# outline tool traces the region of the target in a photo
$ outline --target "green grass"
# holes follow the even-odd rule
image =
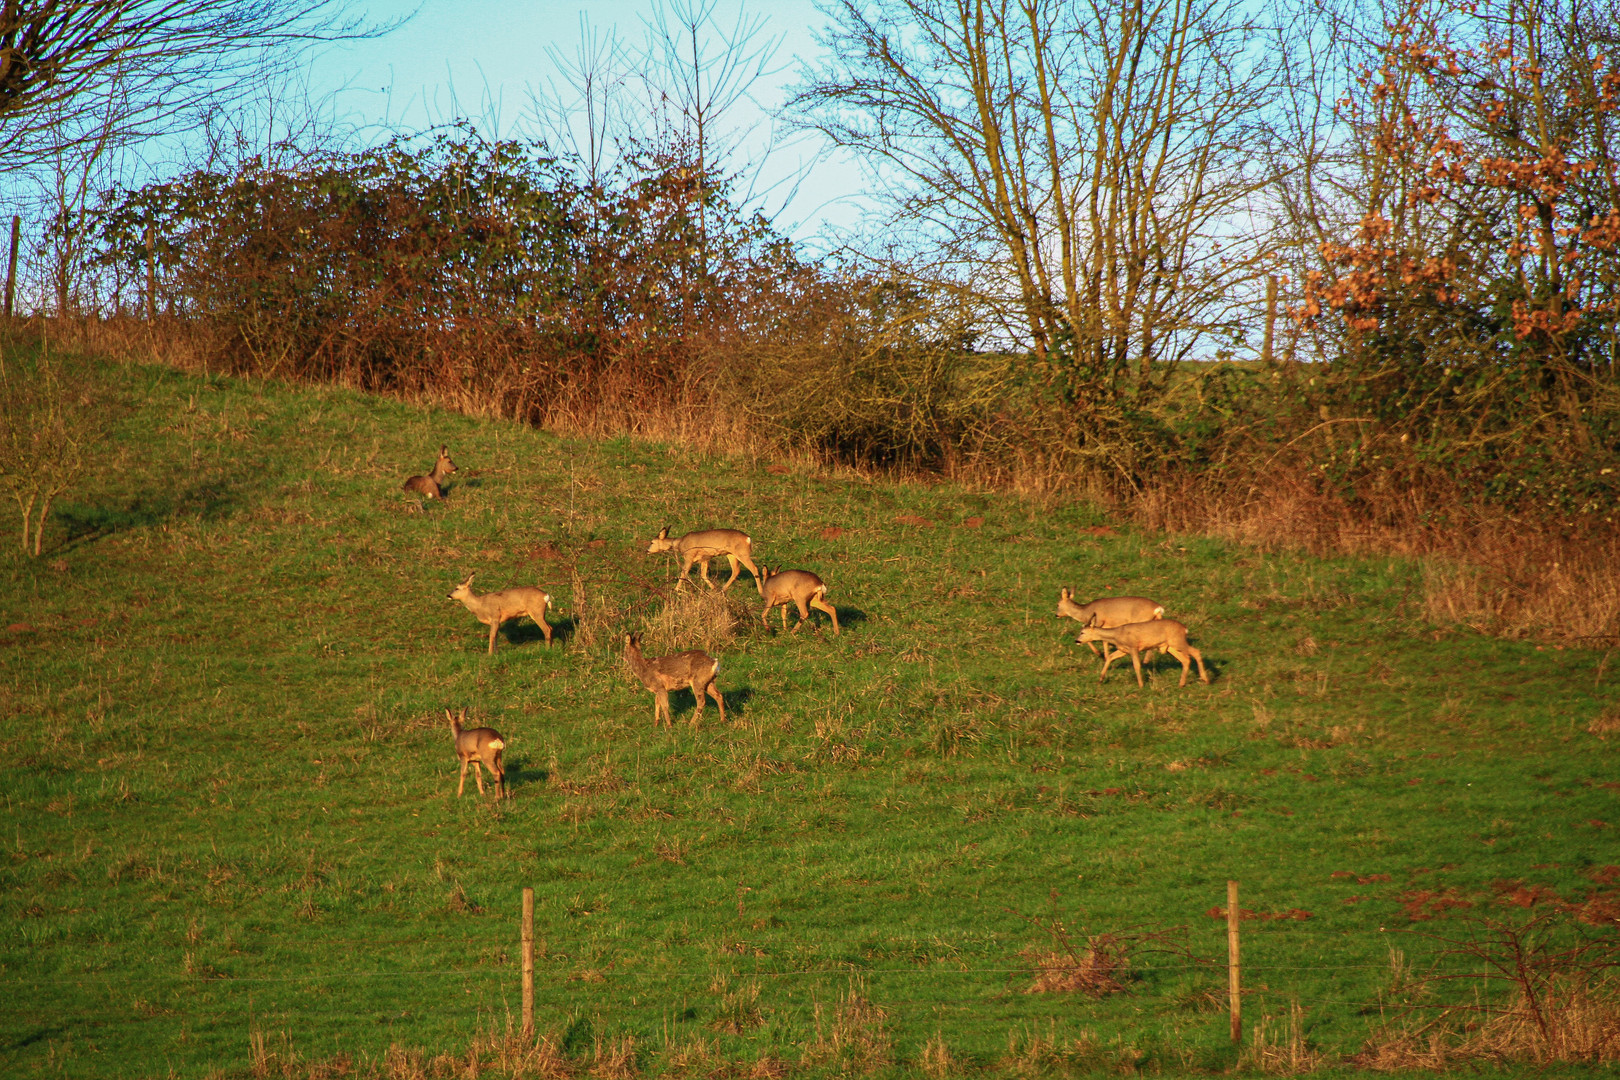
[[[1596,654],[1479,637],[1423,623],[1417,570],[1405,561],[1267,556],[1198,537],[1091,533],[1099,514],[951,487],[897,484],[620,441],[596,444],[347,393],[186,376],[162,368],[103,366],[98,373],[118,403],[100,468],[62,509],[42,560],[0,555],[0,736],[4,744],[0,1065],[10,1075],[123,1076],[237,1074],[289,1060],[375,1062],[392,1046],[454,1055],[517,1012],[519,889],[537,890],[539,1026],[576,1057],[628,1034],[646,1072],[672,1068],[668,1049],[702,1037],[723,1058],[800,1061],[852,990],[885,1012],[864,1029],[907,1072],[937,1035],[964,1069],[1040,1058],[1039,1039],[1067,1048],[1074,1068],[1229,1069],[1223,989],[1225,881],[1241,880],[1244,908],[1310,911],[1310,920],[1245,923],[1249,1019],[1303,1005],[1308,1041],[1331,1059],[1358,1050],[1380,1018],[1363,1007],[1390,987],[1392,947],[1423,968],[1440,946],[1407,930],[1464,931],[1466,914],[1523,915],[1494,901],[1503,881],[1526,881],[1581,898],[1616,852],[1616,741],[1587,731],[1620,697]],[[677,728],[652,728],[652,700],[619,660],[614,633],[657,625],[674,567],[644,547],[662,526],[747,528],[762,561],[821,572],[847,632],[766,633],[747,576],[729,594],[753,621],[718,649],[731,723],[690,728],[691,696],[676,696]],[[1105,684],[1054,608],[1059,586],[1154,596],[1191,627],[1216,680],[1179,689],[1174,661],[1158,663],[1145,691],[1118,664]],[[1059,913],[1073,933],[1185,926],[1192,957],[1139,953],[1128,992],[1101,1000],[1033,993],[1021,951],[1049,941],[1028,918]],[[486,657],[483,627],[445,593],[473,570],[478,590],[539,583],[561,603],[563,637],[548,651],[528,622],[511,625]],[[510,803],[455,797],[456,765],[442,710],[461,707],[507,736]],[[448,501],[418,513],[398,483],[429,465],[441,441],[461,466]],[[1475,904],[1416,924],[1402,905],[1422,889]],[[861,1066],[848,1048],[826,1070]]]

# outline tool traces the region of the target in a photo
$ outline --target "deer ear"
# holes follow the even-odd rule
[[[448,721],[454,722],[454,717],[450,710],[447,707],[444,711]]]
[[[1060,592],[1060,599],[1067,600],[1071,598],[1071,590],[1067,587],[1061,587]]]
[[[658,539],[667,539],[669,530],[667,525],[662,527],[658,535]]]

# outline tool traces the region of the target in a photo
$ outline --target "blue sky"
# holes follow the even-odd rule
[[[347,122],[415,130],[459,116],[475,118],[488,132],[522,135],[533,90],[542,90],[556,71],[547,54],[548,45],[571,55],[580,41],[582,16],[601,31],[615,27],[621,40],[640,42],[653,0],[594,0],[588,3],[553,0],[390,0],[356,7],[380,22],[414,13],[404,26],[381,38],[325,49],[313,59],[311,86],[318,94],[333,93],[336,114]],[[755,183],[761,206],[784,228],[800,239],[812,239],[825,225],[849,225],[860,210],[855,200],[864,185],[852,162],[817,160],[815,143],[804,136],[777,147],[759,169]],[[824,21],[810,0],[755,0],[745,10],[764,19],[763,35],[781,38],[771,76],[755,84],[754,93],[768,108],[780,103],[802,60],[816,56],[813,29]],[[769,118],[745,109],[738,122],[754,128],[755,159],[768,134]],[[740,6],[735,0],[716,0],[717,22],[732,27]]]

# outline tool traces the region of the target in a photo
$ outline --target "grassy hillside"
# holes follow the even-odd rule
[[[1225,881],[1240,880],[1243,908],[1302,917],[1245,922],[1246,1015],[1283,1039],[1296,1002],[1306,1047],[1332,1061],[1363,1047],[1405,966],[1423,971],[1443,946],[1410,930],[1463,934],[1470,915],[1519,920],[1534,912],[1502,902],[1541,885],[1570,900],[1613,897],[1619,692],[1606,655],[1474,637],[1420,622],[1415,568],[1405,562],[1268,557],[1194,538],[1116,532],[1092,512],[943,487],[910,486],[624,442],[593,444],[356,395],[109,366],[98,371],[116,405],[101,467],[62,511],[39,561],[0,547],[0,720],[6,857],[0,868],[0,1066],[10,1075],[126,1076],[276,1073],[296,1061],[409,1075],[515,1052],[496,1036],[516,1016],[519,890],[537,890],[539,1025],[565,1064],[609,1078],[639,1071],[920,1071],[1232,1068],[1225,1007]],[[673,564],[645,547],[662,526],[747,528],[763,561],[821,572],[846,631],[766,632],[747,573],[723,602],[672,594]],[[1191,627],[1215,680],[1179,689],[1174,661],[1156,663],[1145,691],[1118,664],[1105,684],[1054,608],[1062,584],[1082,594],[1146,593]],[[649,654],[702,644],[721,657],[729,724],[677,695],[675,729],[652,727],[652,698],[624,669],[617,637],[644,630]],[[1112,996],[1030,992],[1032,953],[1063,951],[1041,927],[1057,917],[1082,949],[1087,934],[1143,932]],[[553,648],[526,622],[510,625],[486,657],[484,628],[445,594],[471,571],[478,589],[542,584],[562,607]],[[511,801],[460,797],[444,708],[461,708],[506,734]],[[398,483],[427,468],[442,441],[460,465],[447,501],[422,510]]]

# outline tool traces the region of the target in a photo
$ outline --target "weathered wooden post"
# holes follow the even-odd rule
[[[14,215],[12,222],[8,268],[6,283],[4,313],[9,319],[14,313],[14,301],[20,239],[20,215]]]
[[[1261,357],[1263,363],[1269,365],[1273,359],[1274,330],[1275,326],[1278,279],[1275,275],[1268,275],[1266,293],[1266,308]]]
[[[1239,931],[1238,881],[1228,881],[1227,929],[1229,960],[1229,1003],[1231,1040],[1235,1045],[1241,1042],[1240,958]]]
[[[524,1038],[532,1038],[534,1031],[534,936],[533,927],[534,905],[534,889],[524,888],[522,894],[521,961],[522,1026]]]
[[[147,260],[147,300],[146,305],[148,322],[155,322],[156,304],[155,281],[155,251],[154,226],[149,220],[145,232],[145,240]]]

